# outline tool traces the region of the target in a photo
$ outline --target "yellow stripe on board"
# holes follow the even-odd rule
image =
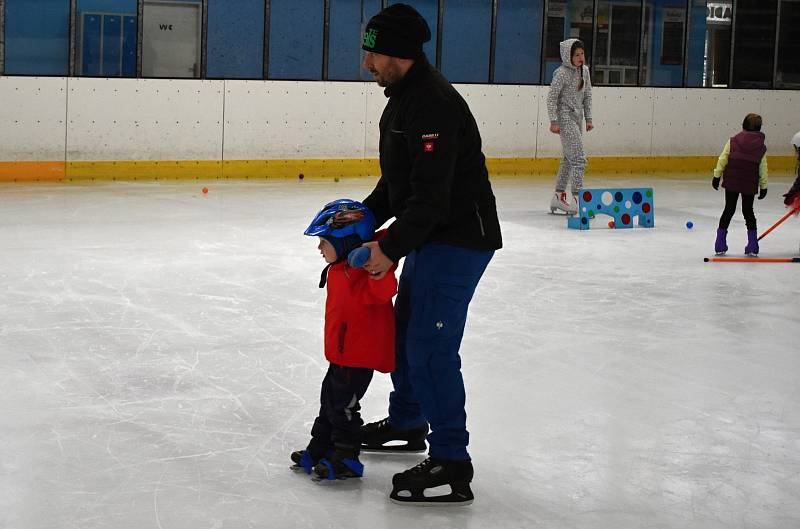
[[[223,177],[235,179],[299,178],[302,174],[304,178],[325,178],[375,176],[380,173],[378,159],[319,159],[317,160],[226,160],[223,164]]]
[[[109,181],[117,180],[126,181],[150,180],[215,179],[220,178],[222,162],[218,161],[94,161],[90,162],[68,162],[66,166],[67,180],[74,181],[92,180]]]
[[[46,181],[111,181],[115,180],[128,181],[243,179],[297,179],[301,174],[305,178],[316,179],[376,176],[380,171],[378,159],[317,159],[309,160],[144,161],[37,162],[0,162],[0,181],[13,182]],[[690,157],[589,157],[587,176],[601,175],[607,177],[664,176],[671,178],[696,178],[711,175],[717,160],[716,156],[694,156]],[[560,158],[487,158],[487,167],[493,176],[513,176],[542,179],[553,178],[558,169]],[[796,158],[789,156],[772,156],[768,158],[770,176],[786,176],[795,174]]]
[[[56,161],[48,162],[25,161],[17,162],[6,162],[0,161],[0,181],[9,182],[23,182],[42,181],[51,182],[62,181],[65,177],[65,163]]]

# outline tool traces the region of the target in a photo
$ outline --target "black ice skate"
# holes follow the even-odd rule
[[[371,452],[400,453],[420,453],[426,450],[425,439],[429,429],[427,424],[416,428],[405,430],[396,429],[389,424],[389,418],[361,426],[361,433],[362,439],[361,450]]]
[[[358,458],[358,454],[352,449],[341,449],[337,447],[329,457],[321,459],[313,468],[314,476],[311,478],[315,481],[321,481],[325,480],[329,481],[353,478],[359,478],[363,476],[364,468]]]
[[[393,475],[393,489],[390,495],[391,501],[398,504],[438,506],[470,505],[473,501],[474,497],[469,484],[473,477],[473,468],[470,461],[437,460],[430,457],[416,466],[404,472]],[[437,494],[438,491],[430,491],[426,495],[426,490],[441,486],[445,489],[443,494]],[[448,494],[446,488],[450,489]]]

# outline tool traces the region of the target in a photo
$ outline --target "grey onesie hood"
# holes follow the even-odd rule
[[[584,117],[587,121],[592,119],[591,94],[591,84],[589,72],[589,68],[584,64],[580,70],[571,63],[571,48],[578,39],[573,38],[560,42],[560,55],[563,63],[554,73],[551,83],[547,101],[548,114],[551,122],[555,122],[568,116],[577,121],[581,121]],[[582,78],[585,87],[579,91],[578,86]]]

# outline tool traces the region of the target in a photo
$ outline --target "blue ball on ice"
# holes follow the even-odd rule
[[[361,246],[361,247],[356,248],[350,252],[347,259],[349,265],[353,268],[361,268],[369,260],[371,253],[368,247]]]
[[[690,230],[692,229],[694,224],[693,223],[692,221],[687,221],[686,224],[686,228]]]

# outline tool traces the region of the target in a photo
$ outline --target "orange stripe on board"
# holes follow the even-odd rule
[[[0,162],[0,181],[11,182],[50,181],[62,181],[65,177],[66,171],[65,166],[65,162],[30,162],[26,161],[14,162]]]

